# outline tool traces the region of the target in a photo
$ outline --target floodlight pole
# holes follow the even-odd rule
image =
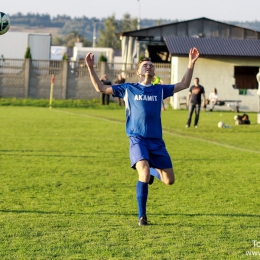
[[[137,30],[140,30],[140,0],[136,0],[138,1],[138,18],[137,22],[138,22],[137,26]]]
[[[140,30],[140,0],[136,0],[138,1],[138,13],[137,26],[137,30]],[[140,52],[140,46],[138,40],[138,36],[137,39],[137,63],[139,62]]]
[[[94,20],[93,34],[93,48],[97,47],[96,46],[96,20]]]

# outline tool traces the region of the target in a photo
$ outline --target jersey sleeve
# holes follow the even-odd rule
[[[126,87],[128,85],[124,84],[121,84],[117,85],[112,85],[113,93],[113,95],[111,96],[115,97],[124,98]]]
[[[175,85],[162,85],[163,87],[163,99],[167,98],[168,97],[173,96],[173,93]]]

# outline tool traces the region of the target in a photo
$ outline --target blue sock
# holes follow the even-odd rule
[[[148,194],[148,183],[146,183],[138,181],[136,187],[136,193],[138,208],[138,219],[142,218],[141,217],[146,215],[146,205]]]
[[[156,169],[152,168],[150,168],[150,175],[151,175],[155,177],[161,181],[161,177],[159,173]]]

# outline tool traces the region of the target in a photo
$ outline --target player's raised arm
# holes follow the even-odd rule
[[[189,59],[188,68],[182,79],[182,81],[176,84],[175,83],[174,93],[178,92],[189,87],[192,77],[194,67],[195,63],[197,60],[200,54],[197,48],[191,48],[189,54]]]
[[[99,78],[96,73],[94,69],[94,56],[92,53],[88,53],[86,56],[85,60],[90,74],[90,78],[94,87],[95,88],[97,92],[101,92],[107,94],[113,94],[112,86],[110,85],[104,85]]]

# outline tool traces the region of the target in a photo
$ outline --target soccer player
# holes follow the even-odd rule
[[[126,83],[115,85],[103,85],[96,73],[94,69],[94,56],[91,52],[86,55],[86,64],[88,68],[93,85],[97,92],[108,94],[124,99],[126,112],[126,133],[129,138],[130,144],[130,157],[132,168],[137,170],[138,174],[138,179],[136,187],[136,193],[138,208],[138,225],[143,226],[148,225],[146,210],[146,206],[148,194],[148,184],[152,184],[155,176],[167,185],[172,185],[175,180],[173,168],[171,160],[162,137],[161,114],[161,108],[162,100],[180,91],[189,87],[191,80],[195,63],[198,58],[200,53],[195,47],[189,50],[189,58],[188,67],[180,83],[165,85],[167,84],[151,84],[155,74],[155,70],[152,62],[146,58],[140,61],[137,68],[137,74],[139,78],[139,83]]]

